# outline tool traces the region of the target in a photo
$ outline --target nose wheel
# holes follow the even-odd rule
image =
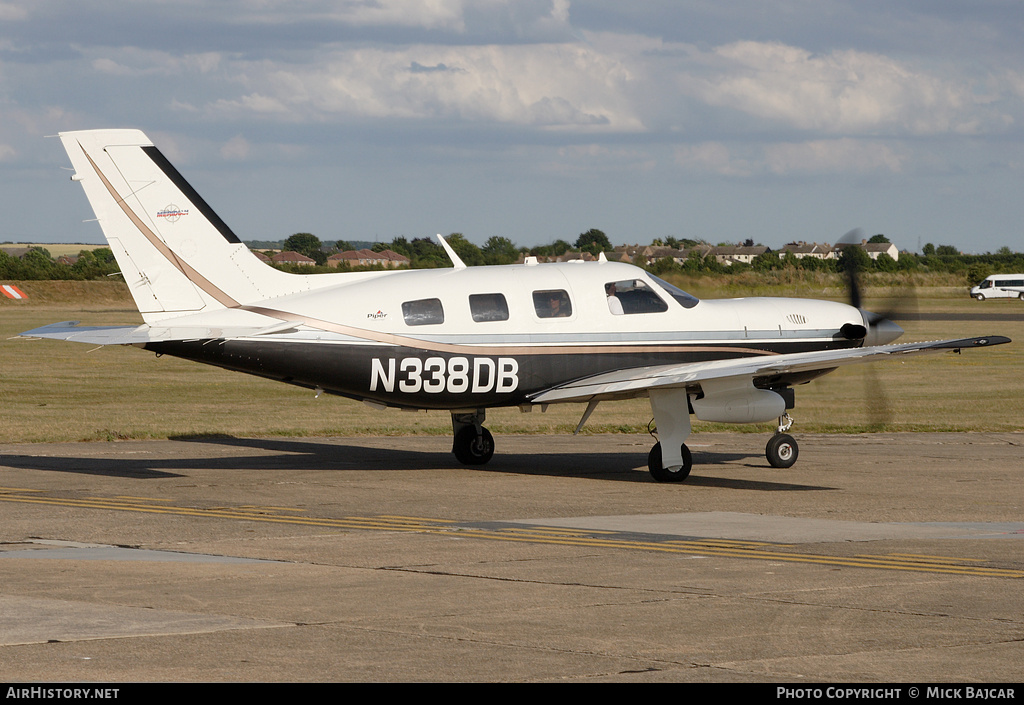
[[[788,468],[793,466],[797,460],[799,451],[797,441],[791,436],[783,432],[772,437],[767,443],[765,454],[768,461],[772,467],[779,468]]]
[[[775,435],[768,441],[765,452],[766,458],[772,467],[782,469],[791,467],[796,462],[799,452],[798,445],[795,439],[786,432],[792,427],[794,420],[786,413],[778,419],[780,420]]]

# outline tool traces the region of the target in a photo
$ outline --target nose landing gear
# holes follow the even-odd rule
[[[786,433],[793,424],[793,419],[786,412],[779,420],[779,425],[774,436],[768,441],[765,452],[766,458],[772,467],[783,469],[792,467],[798,458],[799,450],[796,440],[790,435]]]

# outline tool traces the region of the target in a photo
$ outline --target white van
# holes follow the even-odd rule
[[[1024,300],[1024,274],[996,274],[988,277],[979,284],[971,289],[971,296],[977,300],[982,301],[989,298],[1019,298]]]

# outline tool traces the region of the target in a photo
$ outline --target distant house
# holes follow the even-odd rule
[[[825,260],[835,259],[836,255],[835,251],[830,245],[813,243],[809,244],[802,241],[788,243],[777,251],[780,259],[785,257],[787,253],[791,254],[797,259],[802,259],[806,257]]]
[[[765,246],[717,246],[710,249],[710,254],[715,257],[717,261],[724,265],[728,266],[738,262],[740,263],[749,264],[757,257],[771,250]]]
[[[386,249],[380,252],[375,252],[369,249],[349,250],[332,255],[326,259],[329,266],[337,268],[346,263],[350,267],[373,266],[380,266],[388,268],[396,268],[404,265],[408,266],[411,262],[409,258],[391,250]]]
[[[881,254],[887,254],[894,260],[898,261],[899,257],[899,250],[893,243],[865,243],[864,247],[867,253],[873,260],[877,260]]]
[[[252,254],[257,257],[260,261],[268,264],[272,262],[272,258],[261,252],[253,250]]]
[[[678,264],[682,264],[688,255],[688,250],[663,246],[650,245],[644,246],[635,245],[622,245],[615,247],[613,252],[606,253],[606,258],[611,261],[634,262],[638,257],[646,265],[650,265],[659,260],[669,258]]]
[[[285,251],[271,257],[272,262],[276,264],[289,264],[307,266],[315,266],[316,262],[313,259],[294,251]]]
[[[392,268],[396,268],[402,266],[407,266],[411,264],[410,258],[389,249],[385,249],[378,253],[380,256],[385,257],[387,262],[385,266]]]
[[[873,260],[877,260],[881,254],[887,254],[894,260],[898,261],[899,257],[899,251],[895,245],[891,243],[870,243],[865,239],[863,239],[859,245],[868,255]],[[857,243],[837,243],[834,248],[837,255],[841,252],[843,247]]]
[[[662,246],[648,246],[641,249],[641,254],[644,258],[644,261],[649,265],[666,258],[670,258],[677,264],[683,264],[688,256],[688,250]]]

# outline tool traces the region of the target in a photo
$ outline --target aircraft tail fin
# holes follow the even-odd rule
[[[140,130],[94,130],[60,133],[60,137],[76,171],[71,179],[81,183],[144,320],[148,323],[197,312],[221,309],[313,288],[310,276],[286,274],[259,261]]]

